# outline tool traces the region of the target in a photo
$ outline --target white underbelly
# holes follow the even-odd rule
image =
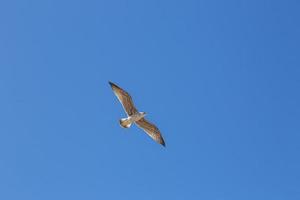
[[[144,117],[142,114],[138,113],[136,114],[135,114],[131,116],[128,117],[128,118],[130,121],[132,123],[137,121]]]

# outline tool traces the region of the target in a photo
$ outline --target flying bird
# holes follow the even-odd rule
[[[110,85],[114,93],[115,94],[122,105],[127,115],[127,118],[123,118],[119,120],[120,125],[124,128],[128,128],[134,123],[139,127],[145,131],[151,138],[160,144],[164,146],[165,146],[165,143],[163,138],[158,128],[153,124],[148,121],[144,118],[146,114],[145,112],[139,112],[135,107],[132,99],[130,95],[124,90],[115,84],[111,82],[109,82]]]

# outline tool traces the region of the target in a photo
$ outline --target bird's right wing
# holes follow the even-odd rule
[[[144,130],[151,138],[160,144],[164,146],[165,146],[165,143],[163,138],[158,128],[153,124],[149,122],[144,118],[141,119],[135,122],[138,126]]]
[[[108,83],[111,85],[113,91],[122,105],[128,116],[130,116],[138,112],[133,103],[131,96],[124,90],[115,84],[111,82]]]

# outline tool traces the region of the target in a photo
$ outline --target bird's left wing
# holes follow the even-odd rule
[[[164,146],[165,146],[165,143],[163,138],[158,128],[153,124],[149,122],[144,118],[140,119],[140,120],[135,122],[138,126],[144,130],[151,138],[160,144]]]
[[[133,103],[133,101],[130,95],[124,90],[115,84],[111,82],[108,83],[110,84],[112,89],[122,105],[128,116],[130,116],[136,113],[137,113],[137,109],[135,107]]]

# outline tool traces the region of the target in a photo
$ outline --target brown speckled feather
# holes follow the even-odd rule
[[[129,116],[133,115],[133,114],[138,112],[133,103],[131,96],[124,90],[115,84],[111,82],[109,82],[115,94],[119,100],[127,114]]]
[[[165,146],[165,143],[163,138],[158,128],[153,124],[149,122],[144,118],[140,119],[140,120],[135,122],[138,126],[144,130],[150,137],[160,144],[164,146]]]

